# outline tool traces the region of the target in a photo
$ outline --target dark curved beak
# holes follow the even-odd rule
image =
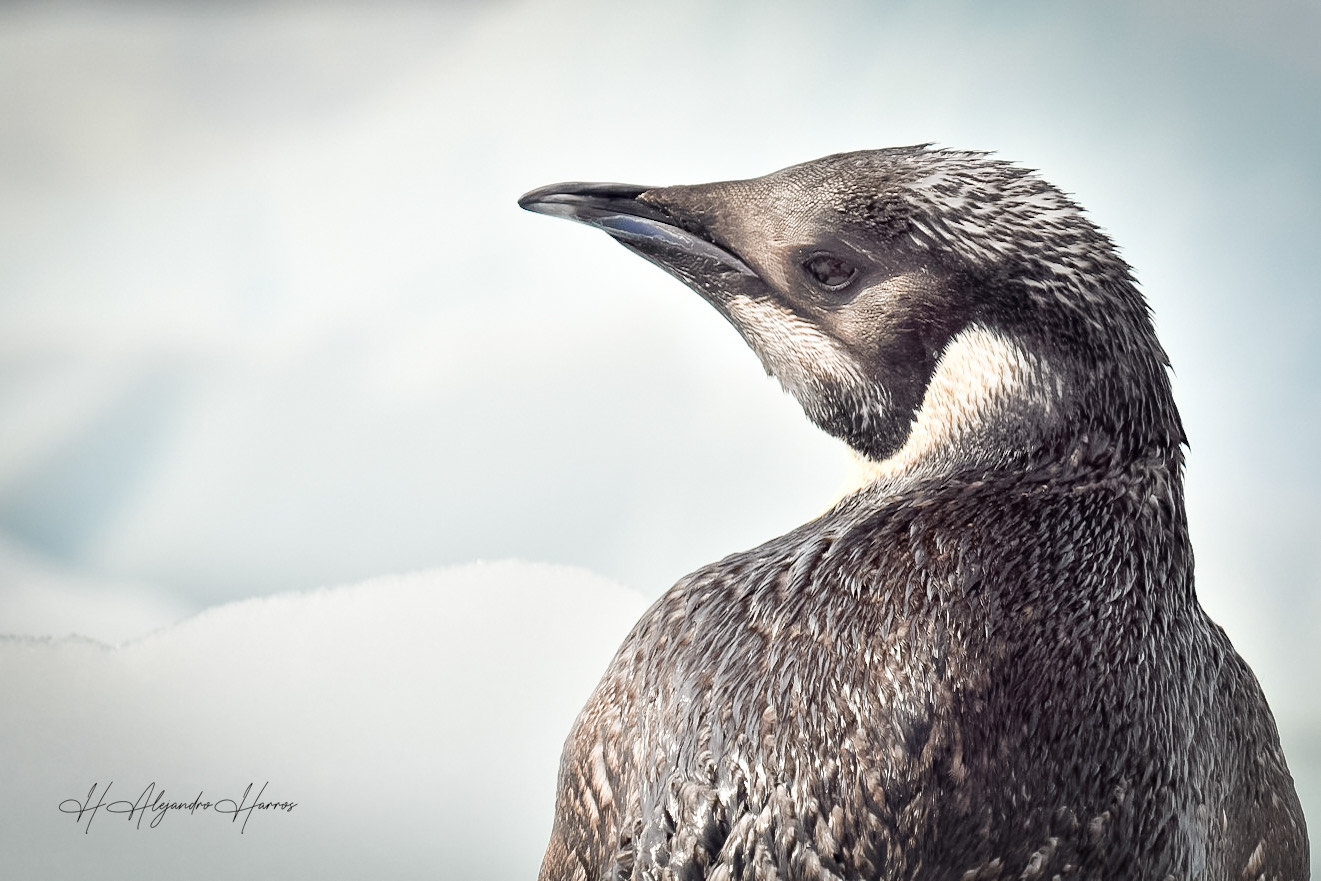
[[[673,217],[659,209],[639,201],[637,197],[653,188],[625,184],[566,182],[542,187],[526,193],[519,200],[520,207],[530,211],[574,220],[599,228],[627,246],[650,252],[670,250],[711,260],[744,275],[756,275],[738,256],[695,233],[681,227]]]

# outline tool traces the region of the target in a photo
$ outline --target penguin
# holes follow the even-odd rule
[[[682,187],[563,182],[523,195],[522,208],[593,225],[694,289],[729,322],[815,425],[846,442],[867,464],[870,479],[823,515],[785,535],[697,570],[662,595],[628,635],[569,734],[562,757],[553,826],[540,881],[847,879],[1308,879],[1306,825],[1270,711],[1255,677],[1196,599],[1182,479],[1185,437],[1147,304],[1111,241],[1070,198],[1031,171],[983,153],[918,146],[837,154],[755,178]]]

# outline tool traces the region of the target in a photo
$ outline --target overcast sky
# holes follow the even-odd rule
[[[727,325],[686,288],[593,231],[519,211],[520,193],[562,179],[687,183],[756,175],[839,150],[924,142],[998,151],[1073,193],[1120,245],[1152,303],[1189,436],[1188,499],[1201,598],[1259,674],[1283,726],[1300,781],[1320,793],[1321,472],[1313,465],[1321,419],[1320,292],[1313,276],[1321,205],[1321,2],[972,3],[619,3],[615,1],[442,4],[8,4],[0,9],[0,632],[126,639],[221,602],[481,559],[512,558],[579,565],[653,598],[690,569],[778,534],[822,511],[846,476],[843,448],[811,427]]]

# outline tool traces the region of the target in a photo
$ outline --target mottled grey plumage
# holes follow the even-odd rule
[[[695,288],[729,320],[815,422],[872,461],[873,481],[803,528],[686,576],[645,613],[616,656],[565,744],[555,822],[541,879],[1300,879],[1309,876],[1305,825],[1270,712],[1252,673],[1196,602],[1182,488],[1182,430],[1145,303],[1111,244],[1068,198],[1030,173],[984,155],[914,147],[832,156],[753,180],[655,189],[609,184],[561,184],[527,194],[524,208],[592,223]]]

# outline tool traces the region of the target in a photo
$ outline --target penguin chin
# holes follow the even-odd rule
[[[883,389],[876,387],[872,389],[834,389],[807,400],[795,395],[808,418],[825,432],[843,441],[858,455],[870,461],[884,461],[902,446],[905,436],[906,423],[890,412]]]

